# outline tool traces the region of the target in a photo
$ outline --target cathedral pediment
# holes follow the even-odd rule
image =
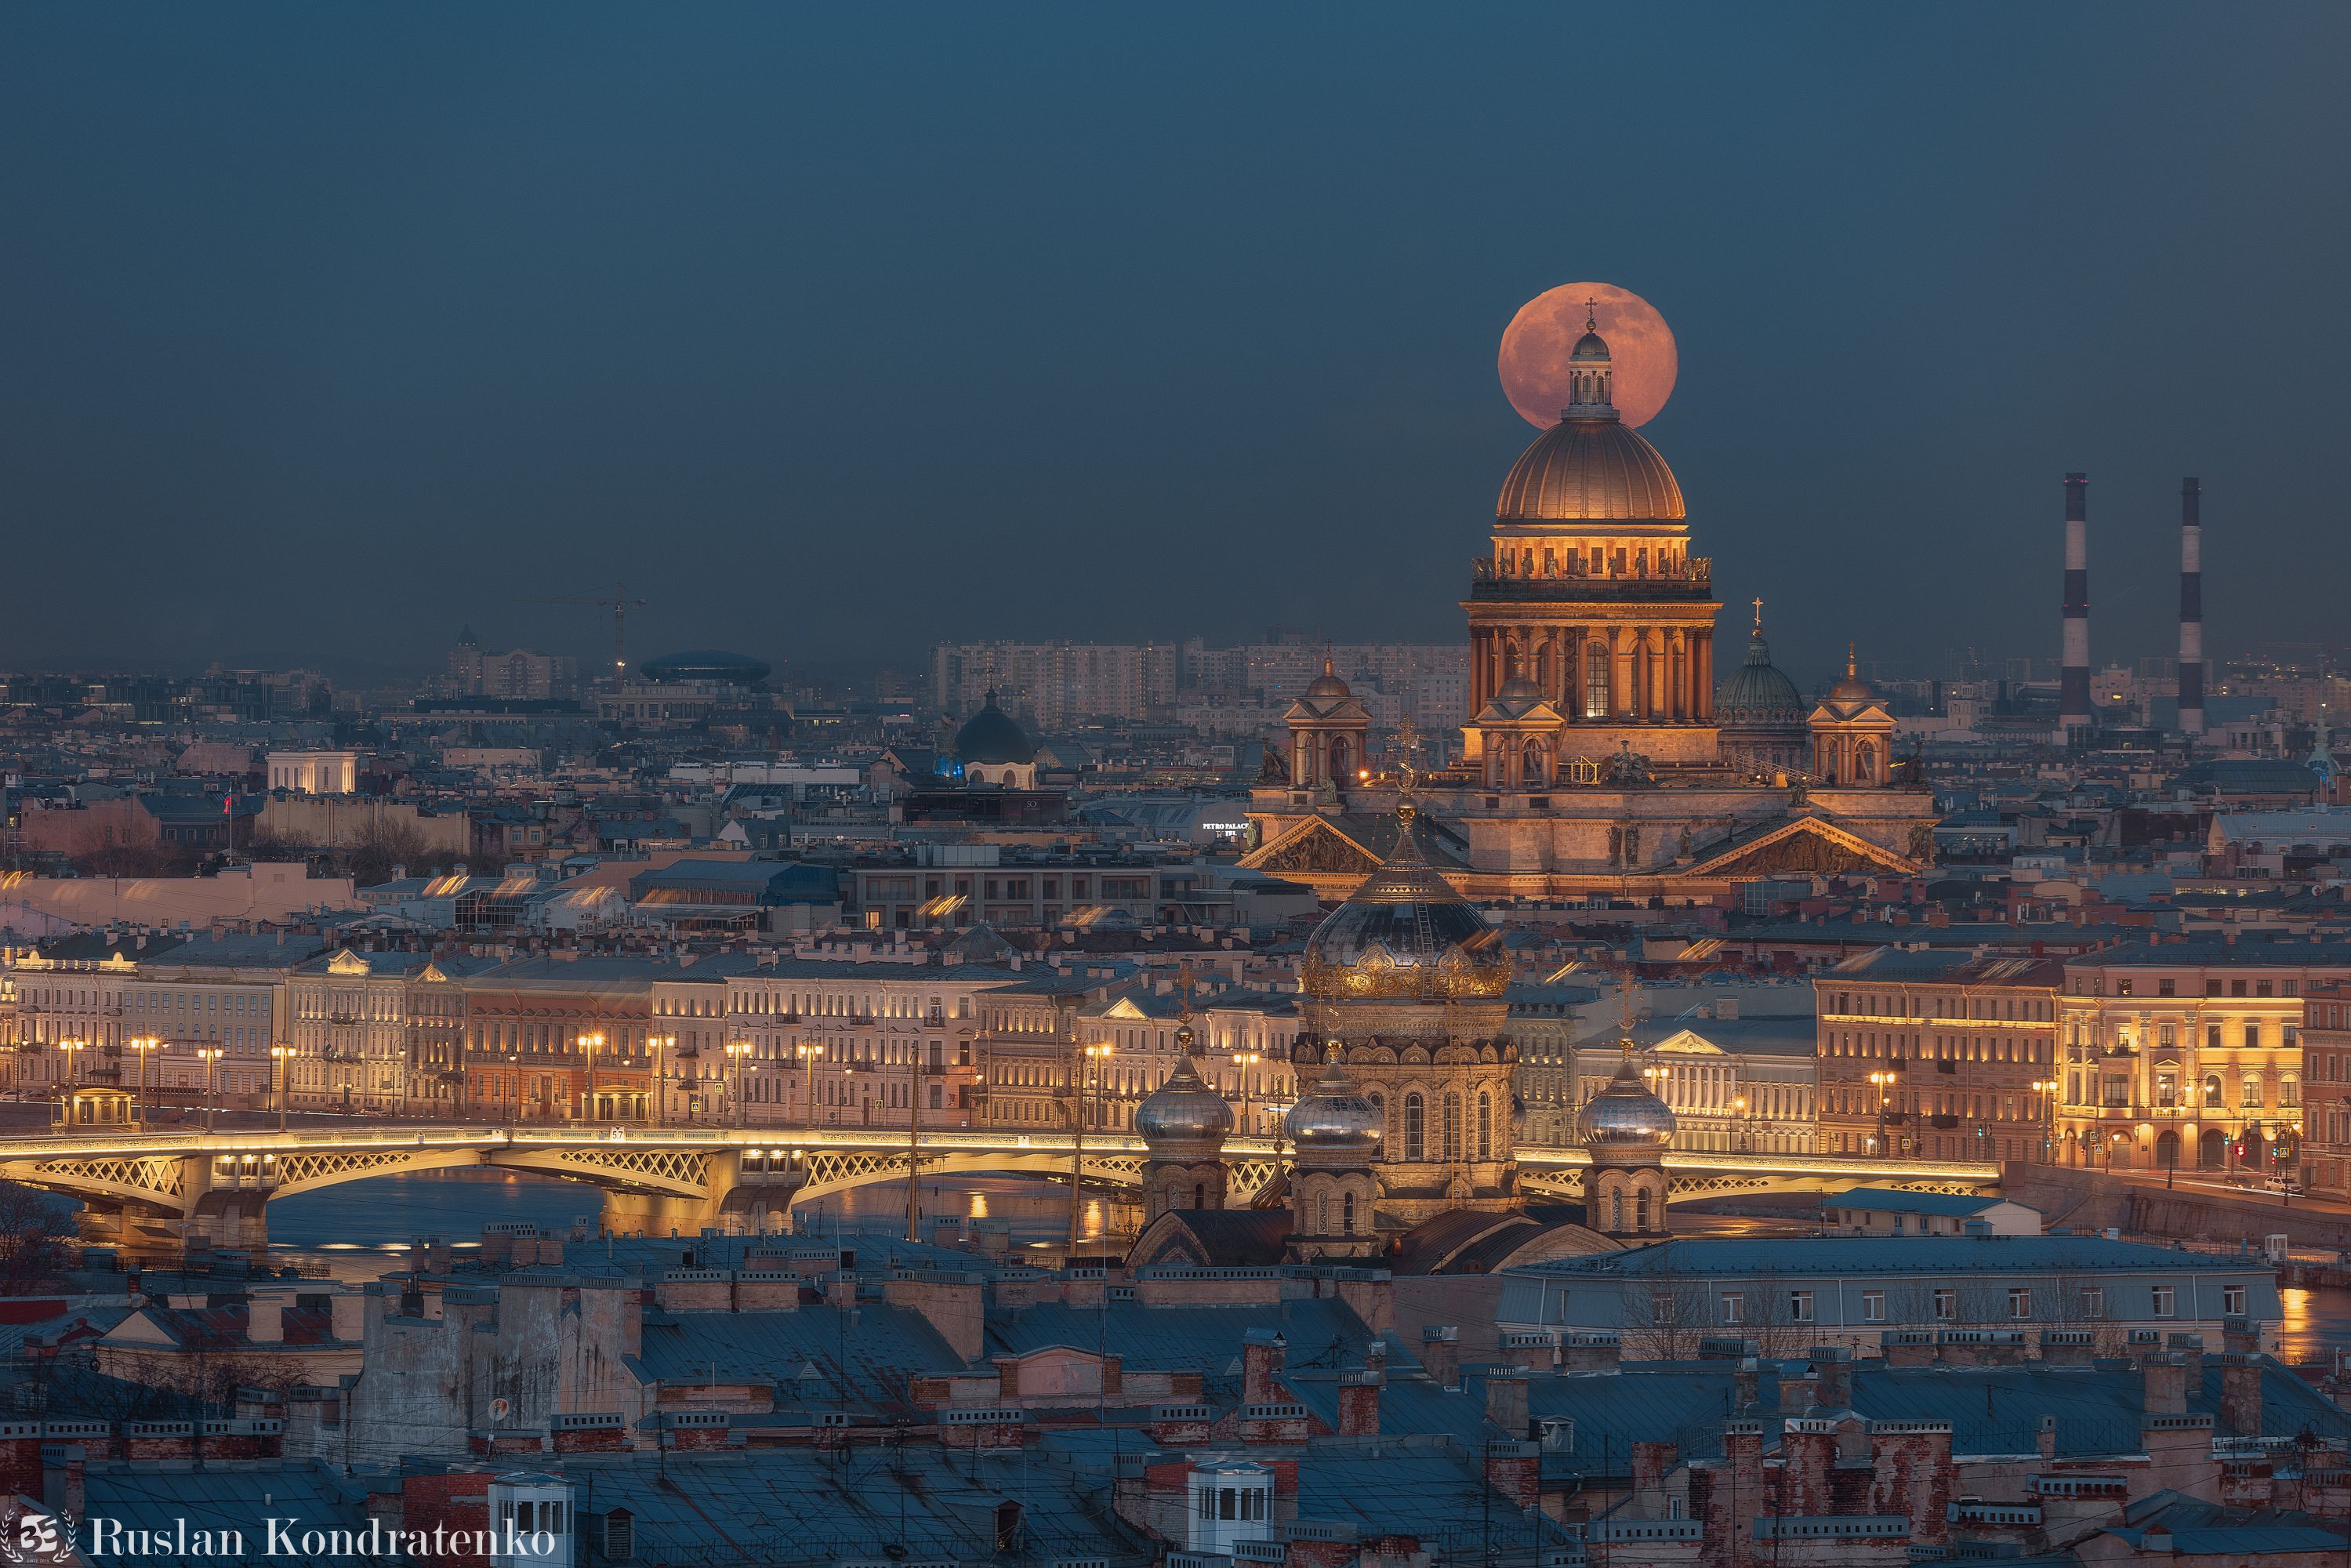
[[[1918,862],[1886,849],[1817,816],[1802,816],[1761,828],[1695,864],[1685,874],[1690,877],[1741,879],[1783,874],[1886,873],[1912,875],[1925,869]]]
[[[1340,830],[1330,819],[1317,816],[1305,821],[1240,861],[1241,868],[1280,873],[1362,878],[1379,867],[1382,860],[1370,848]]]

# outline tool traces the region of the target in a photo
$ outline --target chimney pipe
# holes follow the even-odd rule
[[[2054,739],[2062,745],[2077,737],[2094,723],[2091,696],[2086,555],[2086,475],[2076,472],[2064,476],[2065,499],[2063,644],[2058,728]]]
[[[2201,601],[2200,597],[2200,480],[2189,476],[2182,481],[2181,522],[2180,623],[2176,675],[2179,723],[2182,734],[2192,741],[2202,737],[2205,727]]]

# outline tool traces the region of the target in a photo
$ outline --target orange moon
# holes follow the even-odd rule
[[[1569,356],[1584,329],[1588,303],[1612,354],[1614,398],[1626,426],[1639,426],[1655,418],[1670,397],[1677,374],[1677,351],[1674,337],[1660,313],[1638,294],[1602,282],[1578,282],[1553,287],[1520,307],[1503,335],[1498,362],[1499,376],[1510,404],[1528,423],[1543,429],[1557,423],[1568,399]]]

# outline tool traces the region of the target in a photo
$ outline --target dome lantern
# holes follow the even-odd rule
[[[1569,406],[1562,412],[1563,420],[1618,421],[1622,417],[1613,402],[1613,357],[1606,342],[1596,330],[1596,300],[1588,300],[1586,329],[1571,352]]]

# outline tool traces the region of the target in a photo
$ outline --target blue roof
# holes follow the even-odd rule
[[[1336,1299],[1322,1297],[1258,1305],[1217,1306],[1115,1304],[1109,1310],[1050,1303],[990,1315],[987,1335],[990,1354],[1019,1355],[1055,1346],[1116,1355],[1126,1372],[1198,1372],[1205,1398],[1228,1402],[1239,1396],[1243,1338],[1252,1330],[1278,1333],[1286,1340],[1286,1364],[1293,1368],[1361,1366],[1374,1334],[1351,1309]],[[1391,1366],[1413,1364],[1399,1348],[1390,1345]]]
[[[2206,1254],[2090,1236],[2062,1234],[2043,1236],[1688,1238],[1647,1244],[1619,1251],[1550,1260],[1507,1270],[1520,1276],[1650,1278],[1672,1275],[1708,1277],[1756,1273],[1777,1275],[1999,1270],[2114,1270],[2242,1272],[2268,1268],[2259,1258]]]
[[[1856,1186],[1823,1199],[1823,1207],[1829,1207],[1959,1218],[1973,1217],[2006,1200],[1997,1197],[1913,1191],[1875,1186]]]
[[[643,1322],[639,1364],[648,1377],[685,1384],[740,1382],[778,1385],[778,1405],[872,1412],[905,1410],[910,1376],[953,1375],[966,1364],[917,1312],[868,1301],[849,1312],[825,1304],[782,1311],[647,1312]]]

